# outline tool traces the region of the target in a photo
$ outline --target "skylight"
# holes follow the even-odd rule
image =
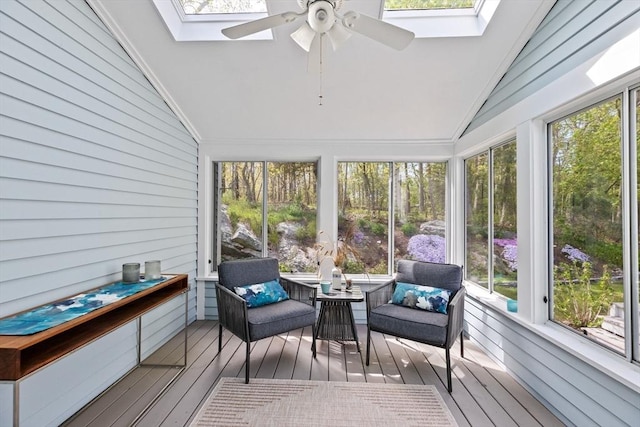
[[[454,9],[473,9],[475,5],[480,0],[385,0],[384,9],[388,11],[395,10],[431,10]]]
[[[267,12],[266,4],[266,0],[179,0],[179,2],[186,15],[233,13],[262,13]]]
[[[463,37],[482,36],[501,0],[384,0],[380,0],[380,6],[384,5],[381,19],[389,23],[414,32],[416,38]],[[230,41],[220,33],[222,29],[268,16],[267,4],[268,0],[152,0],[172,35],[176,41],[192,41],[211,40]],[[273,40],[272,31],[266,30],[243,38],[243,40]],[[342,12],[348,11],[352,5],[356,7],[358,2],[344,1]],[[297,6],[291,8],[295,11],[299,11]],[[295,6],[295,2],[286,2]]]
[[[385,0],[382,18],[387,22],[414,32],[417,38],[460,37],[482,36],[501,0]]]

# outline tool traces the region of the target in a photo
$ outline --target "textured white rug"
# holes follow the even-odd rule
[[[199,411],[191,426],[303,426],[307,427],[328,426],[382,426],[386,427],[431,426],[458,426],[435,386],[430,385],[416,385],[288,380],[251,379],[249,384],[244,384],[244,380],[236,378],[222,378],[216,386]]]

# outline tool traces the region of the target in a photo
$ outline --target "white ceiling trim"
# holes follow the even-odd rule
[[[129,40],[124,32],[99,0],[87,0],[89,5],[112,33],[131,58],[169,106],[195,140],[199,143],[201,137],[196,128],[189,120],[187,116],[181,109],[175,101],[167,89],[163,85],[154,73],[151,67],[147,64],[134,46]]]
[[[465,116],[455,133],[453,140],[458,140],[471,122],[493,90],[502,78],[521,50],[518,46],[524,46],[529,38],[533,35],[539,24],[544,18],[555,4],[556,0],[544,0],[538,7],[533,17],[519,35],[517,41],[512,49],[505,55],[493,77],[482,90],[479,97]]]

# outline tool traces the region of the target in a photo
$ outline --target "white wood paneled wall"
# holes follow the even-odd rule
[[[6,315],[118,279],[122,263],[161,259],[164,271],[193,273],[195,269],[197,182],[197,145],[154,89],[84,1],[28,1],[23,3],[11,0],[0,2],[0,97],[0,204],[0,315]]]
[[[465,133],[469,132],[521,101],[568,72],[610,44],[608,33],[621,31],[625,27],[633,31],[640,19],[640,2],[625,0],[586,1],[558,0],[549,13],[515,60],[472,121]]]
[[[122,263],[161,259],[163,272],[190,274],[189,319],[195,320],[195,286],[197,238],[197,202],[198,146],[179,120],[84,0],[1,0],[0,5],[0,317],[8,315],[120,279]],[[129,339],[121,339],[87,359],[91,369],[101,369],[101,376],[87,375],[76,382],[76,393],[51,392],[58,395],[50,421],[38,416],[37,425],[60,422],[114,381],[135,362],[135,351],[129,350]],[[145,316],[147,334],[143,342],[143,353],[148,353],[178,331],[185,320],[180,298]],[[26,380],[21,390],[49,390],[56,385],[47,379],[48,372],[39,373]],[[28,418],[39,413],[38,402],[22,397],[35,405],[25,405],[21,425],[29,425]],[[121,358],[116,368],[109,369],[110,353]],[[76,375],[63,364],[57,374]],[[135,327],[116,332],[127,336],[135,333]]]
[[[468,332],[474,342],[518,379],[531,392],[568,425],[585,426],[626,426],[637,425],[640,414],[640,396],[637,392],[586,363],[578,358],[507,316],[472,298],[466,300],[465,321]]]

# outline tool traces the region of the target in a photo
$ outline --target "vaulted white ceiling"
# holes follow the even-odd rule
[[[325,48],[321,77],[317,57],[312,59],[288,36],[301,24],[288,24],[274,29],[274,40],[200,41],[176,42],[151,0],[120,1],[106,0],[89,0],[92,5],[183,121],[199,142],[327,140],[365,140],[452,142],[458,138],[554,2],[547,0],[502,0],[482,37],[417,38],[404,51],[397,51],[357,34],[352,37],[336,52]],[[342,11],[352,10],[378,17],[381,0],[346,0]],[[270,14],[300,10],[296,0],[267,0]],[[319,92],[322,80],[323,106],[319,105]]]

